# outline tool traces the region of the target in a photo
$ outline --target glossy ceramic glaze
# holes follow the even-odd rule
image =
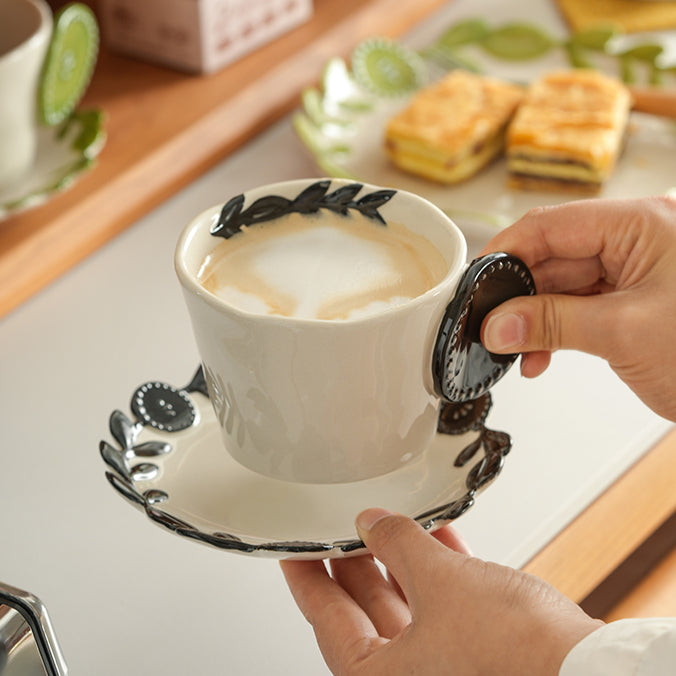
[[[189,385],[180,390],[164,383],[147,383],[136,390],[131,402],[136,401],[139,392],[155,394],[158,406],[145,409],[135,419],[117,409],[110,416],[111,441],[101,441],[99,449],[106,466],[106,477],[116,491],[157,525],[194,542],[249,556],[276,558],[339,558],[363,553],[364,547],[353,526],[356,513],[375,504],[413,517],[427,529],[435,529],[455,519],[472,506],[480,492],[496,478],[511,447],[510,435],[487,428],[484,424],[492,405],[489,393],[470,403],[444,405],[431,443],[422,457],[393,472],[369,480],[331,484],[296,483],[269,478],[246,468],[223,451],[219,422],[202,389],[200,371]],[[176,407],[161,392],[179,393],[190,411],[191,423],[172,432],[164,425]]]
[[[34,161],[37,145],[36,99],[40,73],[52,30],[52,17],[50,7],[42,0],[4,0],[0,6],[0,149],[0,187],[10,185],[28,172]]]
[[[178,242],[175,267],[184,290],[212,401],[226,450],[243,465],[266,476],[297,482],[345,482],[362,480],[394,471],[421,455],[435,435],[439,401],[434,389],[431,361],[439,324],[464,268],[467,244],[458,228],[433,204],[411,193],[398,191],[377,210],[384,220],[397,222],[428,238],[445,258],[449,272],[434,289],[402,305],[364,318],[340,321],[310,320],[252,314],[235,309],[203,289],[195,278],[201,262],[221,240],[209,233],[218,223],[221,205],[205,211],[189,225]],[[266,186],[244,194],[244,207],[262,197],[275,194],[292,200],[317,181],[313,179]],[[365,183],[355,200],[383,190]],[[349,182],[332,180],[329,191],[338,190]]]
[[[73,186],[78,179],[96,166],[98,156],[106,142],[105,123],[103,119],[91,125],[77,116],[72,117],[67,129],[41,126],[38,130],[36,156],[30,170],[9,185],[0,189],[0,221],[18,213],[38,206]],[[81,141],[86,133],[88,141],[84,146]]]

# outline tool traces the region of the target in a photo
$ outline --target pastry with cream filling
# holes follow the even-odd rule
[[[622,146],[631,103],[629,91],[619,80],[592,70],[571,70],[549,73],[532,84],[507,131],[507,166],[512,187],[527,189],[575,190],[595,194],[612,173]]]
[[[419,91],[406,108],[389,120],[385,134],[385,149],[388,156],[396,166],[408,172],[443,183],[451,184],[470,178],[503,151],[505,129],[525,93],[522,87],[495,79],[456,69],[441,80]]]

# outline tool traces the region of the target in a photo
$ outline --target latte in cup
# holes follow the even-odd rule
[[[466,265],[467,245],[462,233],[437,206],[413,193],[339,179],[304,179],[257,187],[201,212],[184,230],[176,248],[175,267],[181,281],[224,451],[250,470],[278,480],[306,483],[358,482],[395,471],[422,456],[438,432],[440,407],[444,401],[463,402],[478,397],[504,374],[517,355],[490,355],[477,337],[482,315],[511,296],[535,291],[525,263],[505,253],[489,254]]]
[[[204,260],[196,276],[203,287],[232,306],[251,313],[320,320],[346,320],[374,314],[416,298],[437,285],[449,271],[447,261],[429,240],[399,224],[390,222],[384,225],[359,213],[345,215],[324,213],[318,214],[289,213],[274,220],[243,227],[239,233],[221,242]]]

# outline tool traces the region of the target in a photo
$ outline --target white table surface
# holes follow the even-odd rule
[[[0,580],[38,595],[47,605],[70,671],[75,676],[258,674],[327,674],[308,625],[292,603],[276,562],[231,554],[182,539],[157,527],[123,501],[106,482],[97,444],[108,438],[108,416],[115,407],[127,411],[132,391],[149,379],[186,383],[199,361],[172,262],[173,249],[181,227],[196,213],[254,185],[318,174],[285,119],[201,178],[0,322]],[[644,408],[601,360],[573,353],[557,353],[548,372],[536,381],[523,381],[515,368],[495,389],[490,426],[510,432],[514,445],[502,473],[458,524],[478,555],[512,565],[521,566],[672,426]],[[475,228],[467,233],[474,253],[490,233]]]

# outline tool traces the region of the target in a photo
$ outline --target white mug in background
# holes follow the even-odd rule
[[[531,276],[524,263],[506,254],[493,254],[466,265],[467,244],[460,230],[435,205],[412,193],[336,179],[289,181],[260,187],[203,212],[186,227],[176,247],[175,264],[189,311],[212,402],[227,451],[244,466],[268,476],[289,481],[321,483],[351,482],[391,472],[423,454],[437,430],[440,401],[466,401],[481,395],[504,374],[517,355],[491,355],[481,345],[478,334],[483,317],[506,298],[535,292]],[[446,275],[432,289],[397,306],[353,319],[319,320],[247,312],[232,305],[205,289],[198,276],[206,258],[223,239],[234,235],[243,225],[274,220],[279,209],[332,218],[358,209],[383,223],[397,223],[430,241],[445,260]]]
[[[1,0],[0,5],[0,189],[21,178],[31,167],[35,159],[37,144],[37,93],[40,75],[52,32],[52,15],[49,6],[42,0]]]

